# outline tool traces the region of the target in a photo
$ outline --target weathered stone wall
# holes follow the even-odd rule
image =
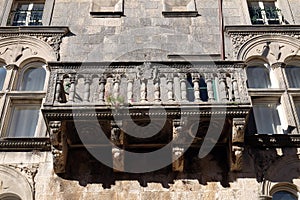
[[[162,0],[135,0],[125,1],[124,8],[124,16],[120,18],[94,18],[90,15],[91,5],[89,0],[72,1],[70,0],[57,0],[55,4],[52,21],[51,25],[60,26],[58,25],[69,26],[73,34],[64,40],[62,46],[62,61],[98,61],[131,60],[169,60],[167,55],[172,54],[191,54],[195,55],[204,54],[219,54],[219,46],[220,42],[218,18],[218,2],[213,0],[202,1],[198,0],[196,2],[197,9],[200,16],[196,17],[183,17],[167,18],[162,15],[163,7]]]

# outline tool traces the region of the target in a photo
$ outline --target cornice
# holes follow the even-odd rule
[[[229,35],[238,34],[252,34],[256,35],[269,34],[285,34],[289,35],[294,34],[300,34],[300,25],[267,25],[269,26],[263,25],[237,25],[233,26],[226,26],[225,29],[225,33],[226,31]]]
[[[0,150],[3,151],[30,151],[34,150],[49,151],[50,149],[50,142],[49,138],[5,138],[1,140],[0,141]]]
[[[68,33],[69,31],[68,27],[60,26],[23,26],[17,27],[13,26],[9,26],[7,27],[0,27],[0,37],[14,36],[27,35],[31,36],[50,35],[64,35]]]

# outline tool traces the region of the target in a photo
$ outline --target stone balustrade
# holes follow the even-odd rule
[[[46,104],[60,105],[67,105],[72,104],[73,106],[85,104],[90,104],[100,106],[109,106],[130,105],[134,106],[155,104],[170,105],[187,105],[191,104],[195,105],[222,104],[249,104],[249,99],[246,88],[246,78],[242,63],[213,62],[185,63],[169,63],[158,62],[154,63],[146,62],[144,63],[53,63],[49,63],[51,73],[49,86],[56,86],[52,88],[51,87],[46,99]]]

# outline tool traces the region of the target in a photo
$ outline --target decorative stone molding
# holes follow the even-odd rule
[[[66,137],[62,129],[63,129],[62,123],[59,121],[51,121],[49,122],[50,134],[50,139],[52,147],[53,163],[54,166],[53,166],[55,173],[64,173],[66,165],[68,150],[67,144]]]
[[[124,150],[117,148],[112,148],[112,154],[113,166],[113,170],[116,172],[120,172],[124,171]]]
[[[37,150],[46,151],[50,150],[50,142],[49,138],[24,138],[20,139],[16,138],[8,138],[0,140],[0,149],[3,151],[20,151]]]
[[[231,40],[233,48],[233,53],[232,57],[238,60],[245,60],[251,56],[255,55],[260,56],[269,57],[272,63],[285,61],[283,60],[290,55],[294,55],[299,54],[300,34],[300,26],[296,25],[286,25],[284,26],[227,26],[225,29]]]
[[[122,121],[118,121],[116,122],[112,122],[111,125],[111,139],[112,143],[116,144],[114,145],[119,145],[123,144],[123,138],[124,138],[122,134],[123,133],[120,128],[122,125]]]
[[[43,58],[48,61],[52,61],[59,60],[60,56],[59,52],[62,39],[69,31],[67,27],[26,27],[0,27],[0,58],[3,58],[7,64],[19,64],[27,58],[32,57],[38,57]]]
[[[1,198],[7,194],[13,194],[23,200],[33,200],[34,198],[34,177],[37,171],[38,166],[34,165],[30,166],[20,166],[14,165],[10,166],[0,165],[0,188]]]
[[[180,147],[173,147],[172,152],[172,161],[173,159],[172,167],[173,171],[175,171],[182,172],[184,169],[184,148]]]

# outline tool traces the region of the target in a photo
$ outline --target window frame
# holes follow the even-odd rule
[[[55,2],[55,0],[44,0],[44,9],[42,19],[42,26],[46,26],[51,25],[52,15]],[[4,7],[3,8],[3,17],[0,22],[0,25],[3,26],[11,26],[9,25],[8,24],[9,16],[14,5],[16,1],[22,1],[20,0],[6,0],[6,3]],[[36,0],[37,1],[42,1],[40,0]],[[36,1],[34,0],[32,0],[32,1]]]
[[[163,8],[162,15],[165,17],[195,17],[199,16],[196,5],[196,1],[194,0],[187,0],[186,4],[179,5],[175,5],[175,4],[179,2],[175,0],[163,0]],[[172,6],[172,1],[174,1],[174,6],[173,4]],[[184,1],[180,1],[181,3]],[[171,3],[171,6],[168,5],[170,5]],[[181,9],[184,8],[186,9]],[[170,8],[171,7],[173,8]]]
[[[266,25],[281,24],[285,24],[285,21],[283,20],[283,16],[281,12],[281,10],[279,4],[277,0],[247,0],[247,8],[249,16],[250,22],[253,25]],[[252,18],[250,12],[250,3],[253,2],[257,2],[260,10],[261,20],[262,23],[253,23]],[[279,23],[269,23],[270,19],[272,21],[276,21],[277,19],[269,18],[268,19],[267,14],[265,11],[265,4],[263,3],[267,3],[269,2],[274,2],[274,5],[276,9],[276,13],[278,17],[278,22]]]
[[[90,15],[95,18],[119,18],[123,16],[124,16],[124,0],[116,0],[115,4],[113,5],[102,6],[98,6],[98,4],[101,4],[101,2],[99,3],[99,0],[92,0],[91,2]],[[106,4],[109,1],[111,2],[111,0],[107,0],[103,0]],[[97,4],[97,6],[95,5]]]

